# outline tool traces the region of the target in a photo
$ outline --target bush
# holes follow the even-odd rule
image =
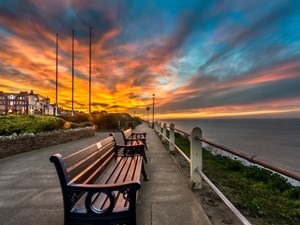
[[[86,122],[89,121],[89,115],[87,114],[75,114],[74,116],[68,115],[60,115],[59,117],[65,120],[66,121],[76,123]]]
[[[94,126],[93,122],[81,122],[80,125],[80,127],[85,127]]]
[[[94,114],[90,115],[89,121],[92,121],[98,128],[98,130],[110,130],[125,129],[129,127],[133,122],[135,126],[141,123],[139,119],[137,118],[132,118],[129,114],[123,113],[108,113],[104,114],[96,113],[98,114]]]
[[[63,119],[52,116],[39,116],[41,115],[35,116],[13,115],[6,115],[0,117],[0,135],[4,135],[8,136],[13,134],[14,133],[20,134],[23,133],[34,133],[50,131],[56,130],[60,129],[63,125],[65,121]]]

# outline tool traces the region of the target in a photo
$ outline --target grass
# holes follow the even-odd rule
[[[238,209],[245,216],[255,225],[300,225],[300,187],[293,186],[283,177],[278,174],[266,169],[260,168],[256,166],[246,166],[241,162],[225,156],[217,155],[212,154],[209,150],[203,149],[203,172]],[[190,154],[190,141],[179,134],[175,134],[175,143],[188,157]]]

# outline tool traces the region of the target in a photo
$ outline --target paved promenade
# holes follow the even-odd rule
[[[83,139],[30,152],[20,154],[4,159],[0,159],[0,216],[2,225],[63,225],[63,209],[61,193],[59,182],[53,164],[49,162],[49,156],[54,153],[58,152],[65,156],[71,153],[96,142],[101,139],[108,136],[108,133],[97,133],[94,137]],[[146,166],[147,171],[150,181],[146,182],[142,182],[142,187],[139,192],[137,210],[137,219],[139,225],[194,225],[198,224],[205,225],[211,225],[210,221],[202,208],[195,198],[169,153],[165,149],[160,141],[154,131],[144,124],[137,127],[137,130],[147,132],[147,140],[149,147],[147,154],[150,162]],[[121,139],[118,133],[117,137],[118,143]]]

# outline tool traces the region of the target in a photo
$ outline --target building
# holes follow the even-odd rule
[[[38,94],[35,94],[32,90],[29,92],[12,93],[8,93],[1,91],[0,92],[0,114],[16,114],[37,115],[37,114],[44,115],[53,115],[54,109],[53,111],[53,107],[50,103],[50,99],[48,97],[44,97]]]

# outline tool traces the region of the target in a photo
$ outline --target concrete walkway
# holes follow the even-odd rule
[[[65,156],[108,136],[108,133],[97,133],[94,137],[83,139],[30,152],[20,154],[4,159],[0,159],[0,216],[2,225],[63,225],[63,207],[60,186],[53,164],[49,162],[49,157],[54,153],[58,152]],[[137,211],[137,219],[139,225],[193,225],[197,224],[206,225],[212,225],[201,206],[196,200],[194,196],[177,167],[175,163],[158,138],[154,131],[144,124],[137,127],[137,130],[147,132],[147,140],[149,147],[147,154],[150,162],[146,167],[150,181],[146,182],[142,182],[142,187],[139,193]],[[122,139],[117,135],[118,142]]]

